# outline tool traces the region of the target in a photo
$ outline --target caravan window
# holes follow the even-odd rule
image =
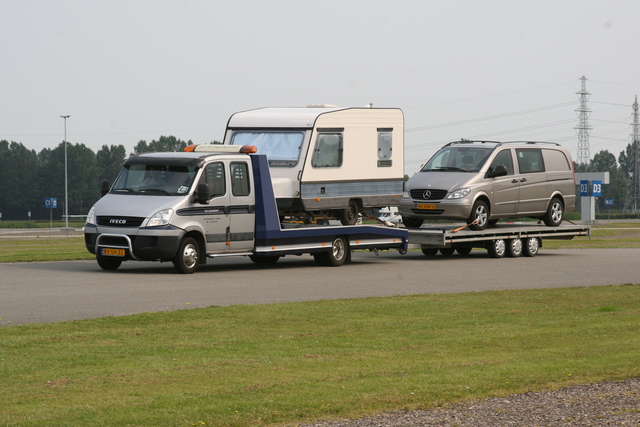
[[[311,164],[315,167],[338,167],[342,165],[343,157],[343,136],[341,132],[328,132],[326,133],[318,133]]]
[[[253,145],[257,147],[258,153],[266,155],[270,166],[295,166],[298,162],[299,157],[304,135],[303,131],[266,131],[255,130],[251,131],[237,131],[232,134],[230,145]]]
[[[378,159],[390,159],[392,155],[392,129],[378,129]]]

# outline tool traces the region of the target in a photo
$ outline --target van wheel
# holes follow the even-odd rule
[[[359,214],[359,208],[358,203],[354,200],[350,200],[348,207],[340,212],[339,219],[342,225],[354,225],[357,223]]]
[[[331,250],[329,251],[314,254],[314,259],[318,265],[329,266],[340,266],[344,264],[348,257],[349,250],[345,238],[341,237],[337,237],[333,239]]]
[[[506,252],[509,257],[518,257],[522,255],[523,249],[523,244],[521,239],[517,238],[513,239],[508,240],[506,247]]]
[[[495,258],[501,258],[505,255],[506,249],[506,243],[504,239],[496,239],[498,240],[491,241],[487,249],[490,257]]]
[[[191,237],[187,237],[182,240],[178,251],[173,260],[174,267],[179,273],[186,274],[194,273],[198,269],[199,255],[199,247],[197,241]]]
[[[529,237],[531,238],[524,239],[523,250],[524,257],[525,256],[529,257],[533,257],[538,253],[540,246],[540,242],[538,238],[534,237]]]
[[[549,205],[548,209],[546,213],[542,218],[546,226],[559,226],[562,221],[563,217],[563,209],[564,209],[562,201],[558,198],[554,197]]]
[[[402,216],[402,221],[406,228],[419,228],[421,227],[423,223],[423,219],[417,218],[411,218]]]
[[[100,267],[104,270],[112,271],[113,270],[117,270],[121,264],[123,260],[122,258],[110,257],[96,256],[97,262]]]
[[[483,230],[487,227],[489,219],[489,209],[487,204],[482,200],[477,200],[474,204],[471,214],[467,221],[471,230]]]

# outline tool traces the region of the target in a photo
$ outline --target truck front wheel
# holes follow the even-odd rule
[[[173,260],[174,267],[179,273],[186,274],[194,273],[198,269],[199,255],[199,247],[197,241],[191,237],[187,237],[182,240],[178,251]]]

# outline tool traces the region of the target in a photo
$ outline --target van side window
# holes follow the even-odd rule
[[[543,153],[546,171],[563,171],[561,172],[571,171],[571,167],[567,158],[565,154],[559,150],[547,149],[543,149]]]
[[[517,156],[519,168],[521,174],[526,173],[531,173],[544,172],[545,170],[541,149],[530,149],[516,149]]]
[[[493,160],[490,167],[489,172],[494,171],[498,165],[504,166],[507,170],[507,175],[514,175],[514,170],[513,161],[511,152],[510,148],[499,152]]]
[[[315,147],[312,158],[311,164],[315,167],[338,167],[342,165],[343,159],[343,133],[318,133]]]
[[[250,193],[250,185],[249,180],[248,167],[247,163],[231,163],[230,167],[231,173],[232,194],[235,196],[248,196]]]
[[[199,183],[204,183],[208,185],[209,189],[209,198],[220,196],[226,194],[226,183],[223,163],[219,162],[215,162],[206,166]]]

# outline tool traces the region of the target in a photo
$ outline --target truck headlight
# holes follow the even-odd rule
[[[466,196],[470,193],[471,189],[469,188],[461,188],[450,193],[447,197],[447,199],[457,199],[462,198]]]
[[[173,209],[166,209],[158,212],[152,216],[146,226],[149,227],[169,225],[173,212]]]
[[[87,215],[86,222],[87,224],[96,225],[95,206],[94,204],[90,210]]]

